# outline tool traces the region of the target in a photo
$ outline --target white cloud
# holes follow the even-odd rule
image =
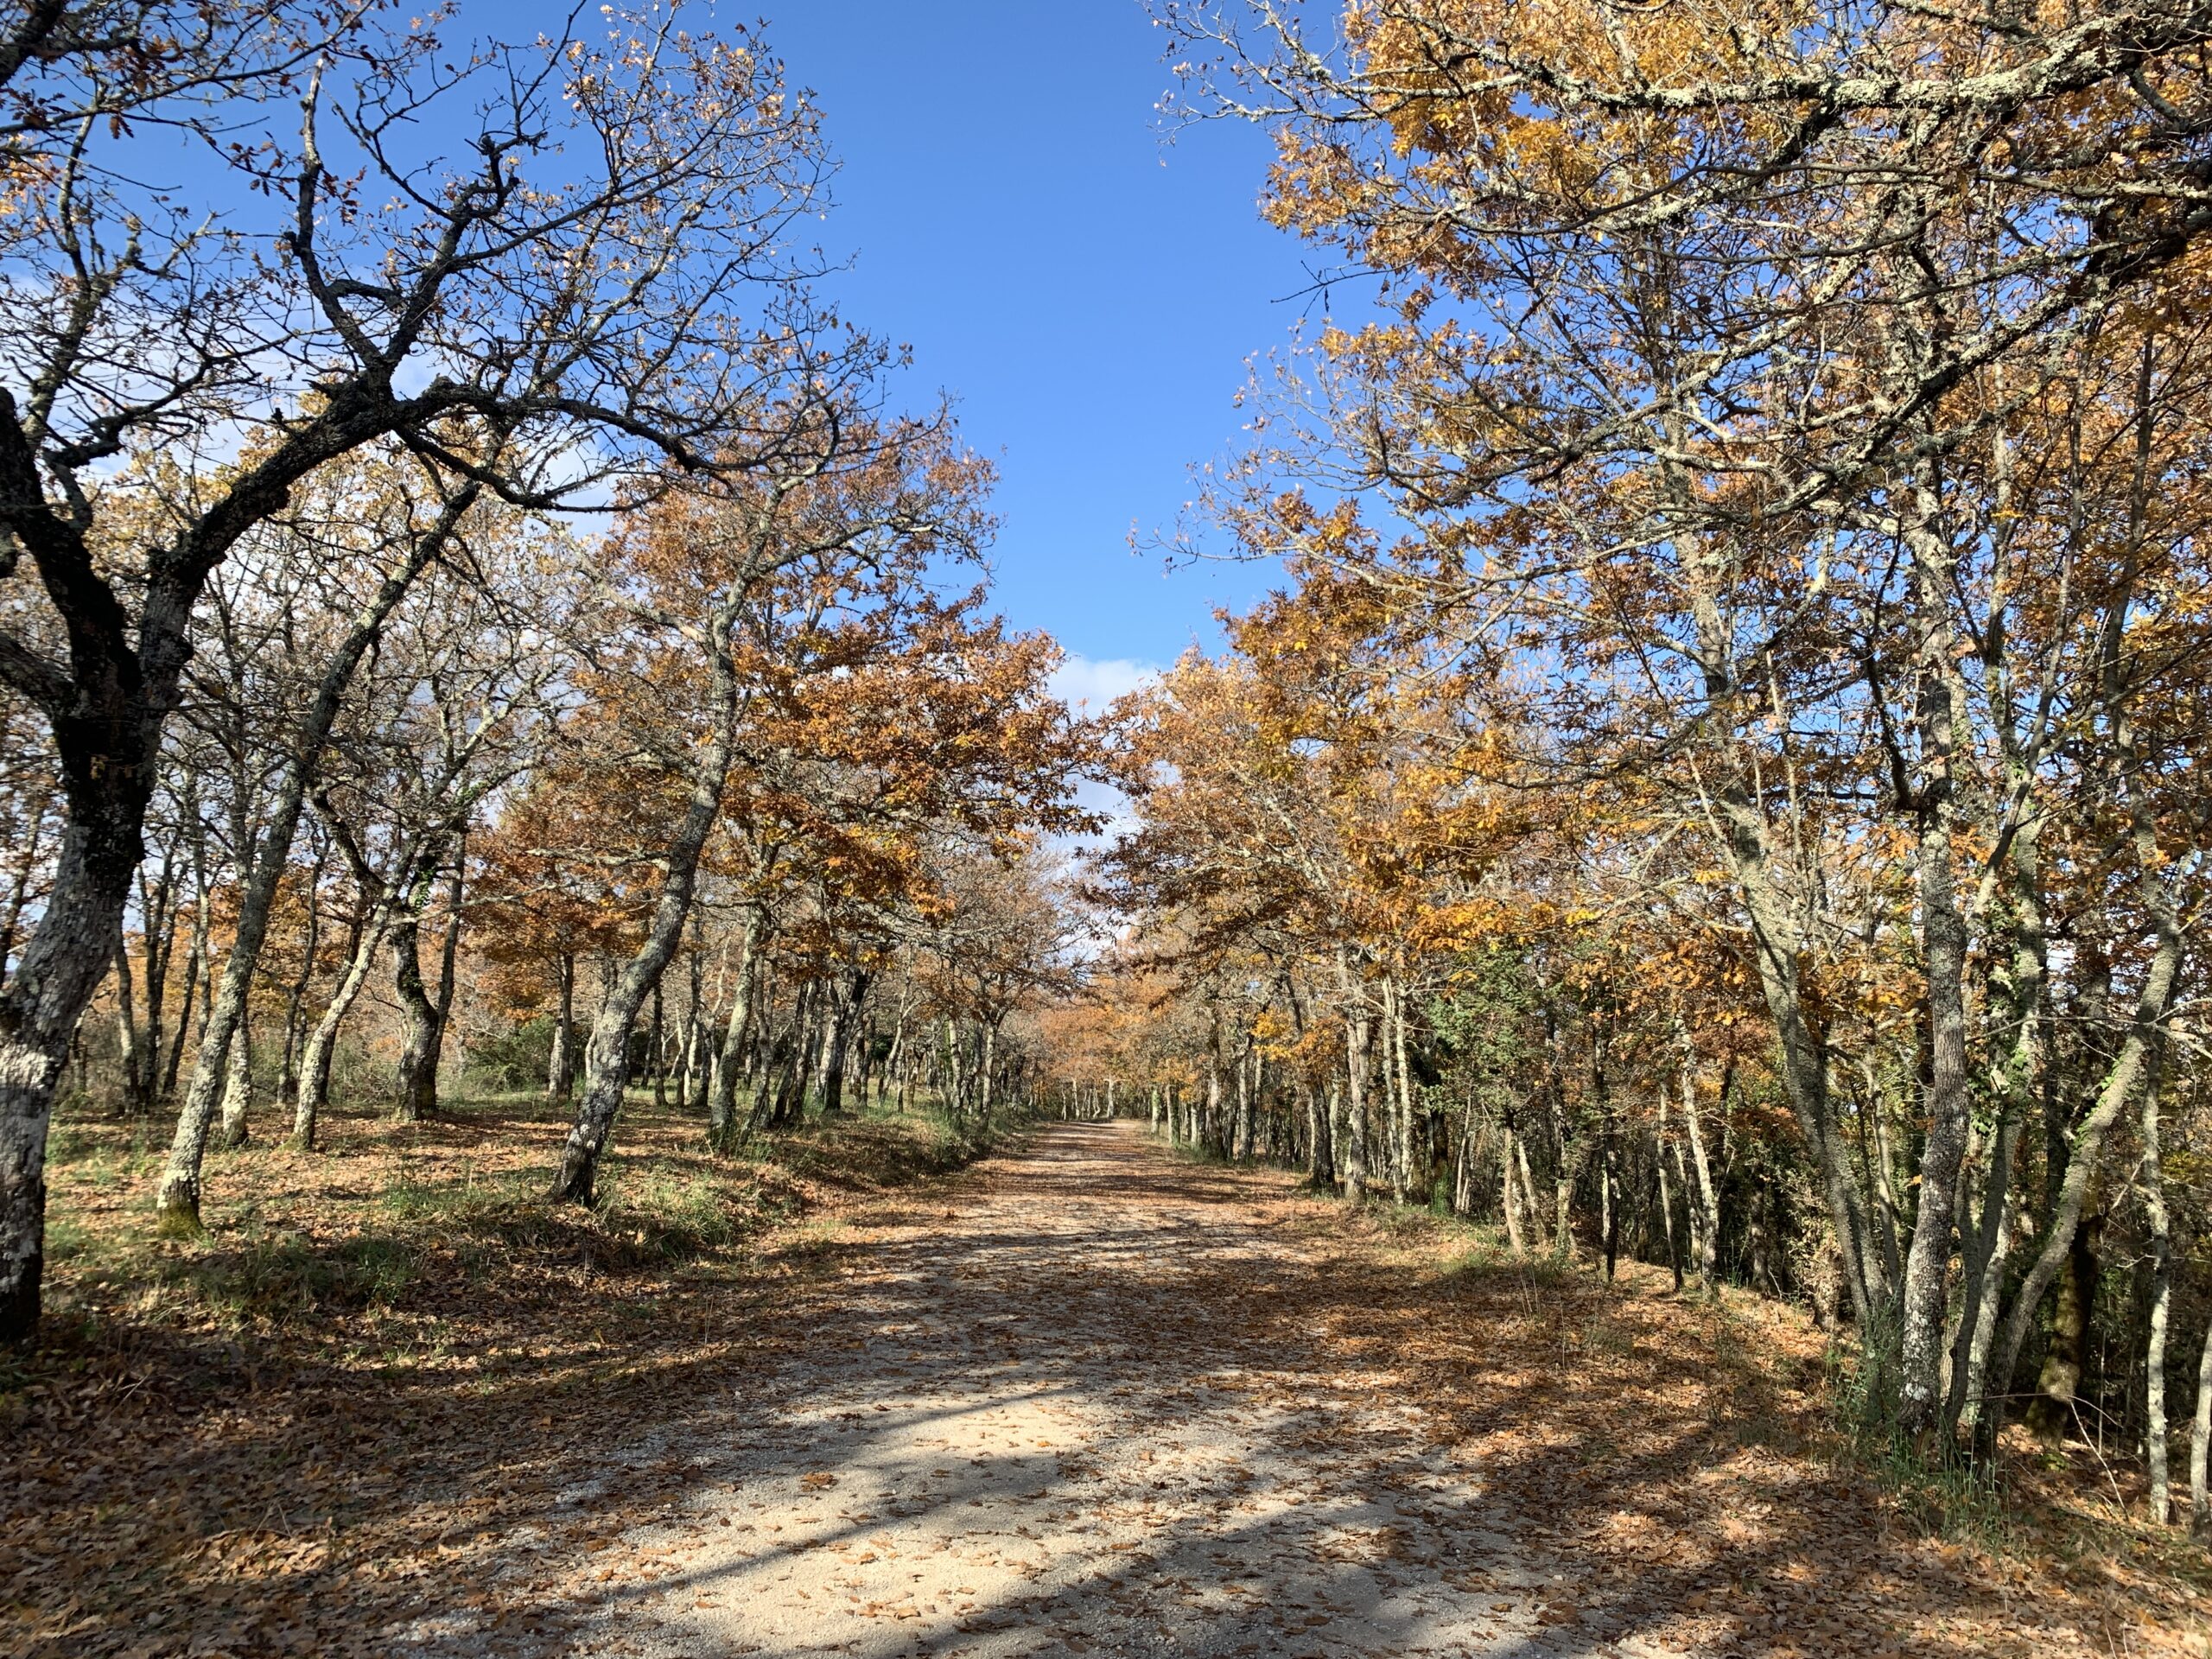
[[[1162,671],[1159,665],[1140,660],[1122,658],[1096,659],[1071,652],[1051,677],[1052,693],[1073,706],[1079,713],[1103,714],[1115,699],[1157,681]]]
[[[1139,823],[1128,797],[1109,784],[1087,779],[1077,785],[1076,799],[1084,809],[1099,814],[1106,821],[1095,835],[1069,838],[1067,844],[1072,847],[1089,847],[1105,843],[1135,830]]]
[[[1071,652],[1050,677],[1052,694],[1070,704],[1077,715],[1101,715],[1117,697],[1156,683],[1164,671],[1156,664],[1128,658],[1095,659]],[[1077,799],[1084,808],[1100,814],[1106,822],[1097,834],[1058,838],[1063,849],[1073,854],[1099,847],[1136,826],[1129,799],[1110,784],[1087,779],[1077,786]]]

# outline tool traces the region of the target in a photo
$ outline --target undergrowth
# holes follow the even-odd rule
[[[1859,1332],[1855,1340],[1831,1339],[1823,1365],[1829,1409],[1849,1458],[1894,1497],[1912,1526],[1930,1535],[2000,1552],[2016,1543],[1994,1465],[1955,1445],[1932,1449],[1899,1427],[1900,1337],[1894,1319],[1881,1318]]]

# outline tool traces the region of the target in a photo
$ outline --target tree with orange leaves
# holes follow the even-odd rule
[[[1516,679],[1526,753],[1567,787],[1659,785],[1649,835],[1701,836],[1711,853],[1675,861],[1681,881],[1717,880],[1774,1038],[1779,1079],[1821,1187],[1847,1296],[1897,1427],[1933,1446],[1969,1421],[1987,1445],[2045,1296],[2070,1269],[2118,1127],[2156,1106],[2158,1056],[2174,1044],[2196,873],[2212,851],[2192,815],[2164,809],[2208,741],[2195,715],[2203,588],[2204,270],[2207,18],[2177,0],[2006,16],[1889,4],[1774,20],[1725,7],[1523,7],[1440,0],[1346,7],[1164,8],[1199,53],[1192,71],[1211,108],[1280,124],[1270,215],[1397,282],[1391,323],[1323,338],[1311,385],[1292,388],[1227,515],[1253,548],[1325,562],[1426,607],[1435,639]],[[1345,491],[1380,497],[1404,534],[1367,535]],[[2054,959],[2062,914],[2094,948]],[[2008,1261],[2023,1214],[2034,1216],[2026,1261]],[[2073,1042],[2068,1005],[2101,1035]]]

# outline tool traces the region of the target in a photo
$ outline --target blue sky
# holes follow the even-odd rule
[[[1311,250],[1261,222],[1255,206],[1269,151],[1262,132],[1216,123],[1164,141],[1154,107],[1170,83],[1165,36],[1134,0],[812,0],[767,16],[767,36],[796,83],[814,89],[842,168],[826,242],[855,259],[836,289],[856,322],[913,347],[912,400],[940,388],[955,397],[969,442],[1001,464],[998,603],[1018,626],[1046,628],[1085,660],[1068,678],[1118,690],[1130,664],[1167,663],[1194,637],[1213,642],[1212,606],[1247,604],[1268,585],[1268,570],[1216,563],[1164,576],[1157,553],[1132,554],[1128,536],[1172,526],[1192,489],[1190,467],[1237,448],[1240,416],[1232,402],[1254,354],[1280,348],[1321,306],[1302,296]]]
[[[1271,149],[1264,131],[1217,122],[1167,135],[1155,109],[1172,81],[1166,38],[1138,0],[791,0],[733,5],[688,0],[688,18],[759,22],[793,84],[813,91],[840,167],[823,245],[850,264],[829,286],[852,321],[913,351],[902,401],[917,409],[950,395],[969,443],[999,464],[996,604],[1017,627],[1049,631],[1077,658],[1061,681],[1068,695],[1117,693],[1192,643],[1218,644],[1212,608],[1247,607],[1274,579],[1271,568],[1215,562],[1165,575],[1158,551],[1132,552],[1130,537],[1172,530],[1193,489],[1192,467],[1240,448],[1242,416],[1233,403],[1255,356],[1280,350],[1326,313],[1308,272],[1320,253],[1262,223],[1256,207]],[[560,21],[516,0],[460,0],[459,32],[524,40]]]

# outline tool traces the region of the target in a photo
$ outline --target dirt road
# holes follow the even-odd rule
[[[735,1380],[724,1421],[697,1417],[630,1457],[691,1462],[696,1480],[682,1509],[607,1553],[593,1653],[928,1656],[1075,1653],[1236,1655],[1662,1653],[1565,1611],[1573,1589],[1514,1544],[1485,1503],[1479,1476],[1432,1439],[1421,1412],[1324,1341],[1296,1342],[1301,1317],[1325,1338],[1329,1300],[1311,1295],[1315,1262],[1292,1234],[1281,1180],[1181,1164],[1128,1124],[1058,1127],[968,1177],[950,1205],[877,1217],[865,1262],[836,1285],[812,1338],[766,1374]]]

